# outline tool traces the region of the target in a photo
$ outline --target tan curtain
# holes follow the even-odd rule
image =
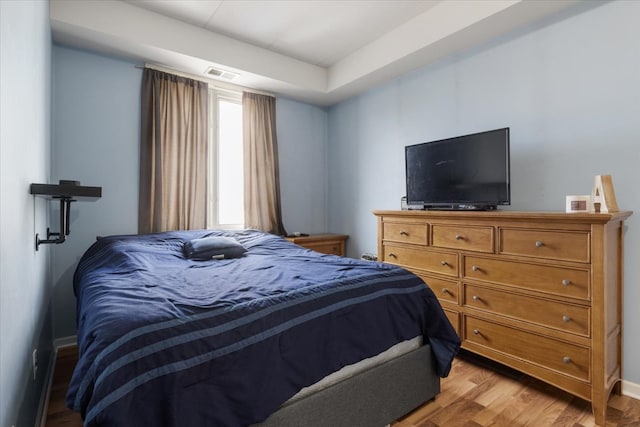
[[[279,172],[276,131],[275,102],[275,97],[245,92],[243,96],[243,128],[244,150],[244,173],[245,227],[252,228],[279,235],[286,235],[282,221],[280,195]]]
[[[139,212],[139,233],[206,228],[208,101],[208,89],[206,83],[146,68],[143,73],[142,94]]]

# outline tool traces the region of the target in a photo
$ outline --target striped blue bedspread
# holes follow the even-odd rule
[[[252,230],[229,232],[205,230],[160,233],[136,236],[113,236],[98,239],[81,258],[74,277],[77,306],[79,358],[67,395],[67,405],[82,414],[85,426],[245,426],[264,420],[295,393],[343,367],[379,353],[399,342],[422,334],[432,347],[439,375],[446,377],[460,342],[432,291],[416,276],[397,266],[320,254],[300,247],[279,237]],[[248,251],[239,259],[196,261],[183,258],[182,247],[185,241],[212,235],[234,236]]]

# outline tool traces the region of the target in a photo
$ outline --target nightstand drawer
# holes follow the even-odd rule
[[[444,275],[458,277],[458,255],[455,253],[432,251],[423,249],[417,249],[391,245],[384,245],[383,259],[382,261],[403,266],[410,268],[415,268]]]
[[[327,234],[314,234],[307,236],[288,236],[286,239],[296,244],[315,251],[327,254],[342,256],[346,256],[346,252],[345,243],[348,237],[347,235],[325,233]]]
[[[552,328],[585,336],[589,336],[590,311],[589,307],[522,295],[488,287],[464,284],[464,305],[468,307],[514,318]]]
[[[427,243],[427,224],[404,223],[392,222],[385,222],[383,225],[383,239],[386,241],[392,241],[406,243],[426,245]]]
[[[539,366],[586,381],[589,381],[589,370],[590,352],[588,348],[553,339],[518,329],[483,320],[470,316],[464,316],[464,322],[465,332],[464,341],[484,347],[494,352],[502,353],[511,357],[522,359]]]
[[[590,277],[589,268],[581,269],[503,260],[470,256],[464,256],[464,278],[491,282],[568,297],[579,298],[587,301],[590,297]]]
[[[317,242],[311,243],[305,243],[303,246],[309,249],[319,252],[327,254],[331,254],[335,255],[344,256],[343,246],[343,242]]]
[[[431,227],[431,246],[438,247],[471,251],[492,253],[494,249],[494,236],[493,227],[480,227],[449,225],[433,224]]]
[[[499,231],[499,253],[513,255],[518,255],[559,260],[586,262],[590,262],[590,232],[528,230],[503,228]]]

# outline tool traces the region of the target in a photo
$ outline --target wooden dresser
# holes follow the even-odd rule
[[[604,426],[607,403],[612,389],[619,393],[622,368],[623,223],[633,213],[591,214],[548,212],[524,212],[502,211],[478,212],[408,211],[373,211],[378,218],[378,260],[403,266],[422,277],[440,299],[442,307],[461,338],[463,348],[507,365],[560,388],[591,402],[596,422]]]
[[[289,236],[285,239],[304,247],[322,253],[342,256],[346,256],[346,241],[349,235],[335,234],[312,234],[308,236]]]

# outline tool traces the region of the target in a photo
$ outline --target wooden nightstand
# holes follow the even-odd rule
[[[296,237],[294,236],[286,237],[287,240],[304,247],[322,253],[342,256],[346,256],[346,251],[345,242],[349,235],[335,234],[311,234],[313,235]]]

